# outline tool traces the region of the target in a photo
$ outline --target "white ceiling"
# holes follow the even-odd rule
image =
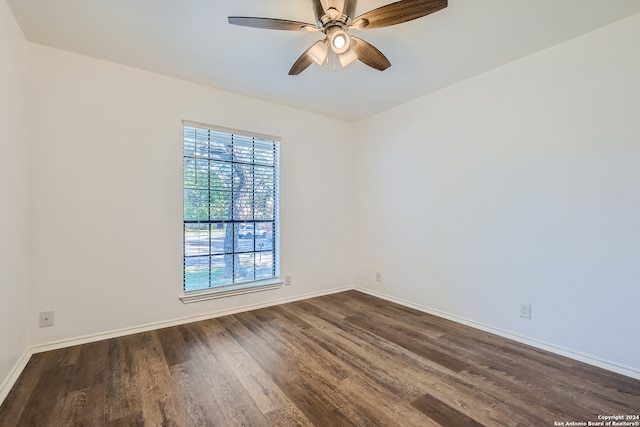
[[[421,96],[640,12],[640,0],[449,0],[448,8],[418,20],[387,28],[357,32],[384,53],[394,65],[382,73],[357,62],[344,69],[338,65],[336,71],[331,64],[320,67],[314,64],[298,76],[289,76],[287,71],[304,50],[321,37],[321,33],[265,30],[228,25],[227,19],[229,15],[270,17],[314,22],[311,0],[6,0],[29,41],[102,59],[350,121],[357,121]],[[359,0],[358,15],[394,0]]]

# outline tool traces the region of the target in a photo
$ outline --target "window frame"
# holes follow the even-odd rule
[[[183,274],[181,299],[183,303],[188,303],[211,299],[279,288],[283,285],[280,275],[280,216],[279,212],[280,174],[280,138],[269,135],[183,120],[182,129],[183,165],[182,169],[183,197]],[[194,189],[187,188],[187,184],[185,171],[187,158],[192,158],[196,160],[198,156],[187,156],[185,148],[187,140],[186,133],[188,128],[194,128],[201,131],[227,134],[231,139],[231,147],[235,147],[234,137],[251,139],[255,145],[257,140],[274,142],[274,153],[273,166],[274,170],[273,185],[273,218],[266,219],[256,218],[256,212],[252,211],[250,218],[241,219],[234,216],[234,206],[231,200],[229,219],[212,219],[210,211],[206,221],[187,219],[186,212],[187,191]],[[236,283],[236,276],[231,277],[231,282],[216,286],[212,286],[211,269],[208,280],[208,286],[200,289],[187,290],[187,258],[194,258],[194,255],[187,256],[187,224],[208,224],[210,231],[208,235],[209,249],[207,253],[201,256],[210,258],[214,256],[211,252],[211,236],[212,224],[223,224],[222,227],[232,226],[224,231],[232,230],[231,244],[234,250],[230,253],[226,252],[226,246],[223,255],[232,257],[235,264],[237,254],[253,254],[254,259],[257,253],[264,253],[256,249],[257,239],[254,232],[252,250],[245,251],[236,250],[240,245],[240,237],[238,233],[241,224],[256,224],[261,222],[272,223],[271,238],[273,257],[273,277],[255,280],[256,269],[255,262],[253,268],[254,280],[244,280]],[[213,160],[209,156],[206,160],[209,168],[212,163],[220,164],[229,163],[231,168],[236,164],[241,163],[234,156],[229,160]],[[252,162],[243,164],[250,165],[252,182],[257,172],[255,167],[264,167],[264,165],[258,165],[252,153]],[[233,181],[233,171],[229,178],[232,183],[231,195],[236,190]],[[256,190],[254,182],[250,197],[255,201]],[[210,201],[212,191],[209,185],[207,192]],[[211,138],[208,143],[212,142]]]

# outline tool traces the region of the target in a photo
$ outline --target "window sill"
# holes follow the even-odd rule
[[[277,279],[245,283],[237,285],[228,286],[197,291],[188,292],[179,297],[182,302],[186,304],[208,300],[262,291],[277,289],[283,285],[283,282]]]

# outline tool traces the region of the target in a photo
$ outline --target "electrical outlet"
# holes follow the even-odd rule
[[[289,286],[292,285],[291,276],[285,276],[285,286]]]
[[[529,304],[520,303],[520,317],[528,319],[531,319],[531,305]]]
[[[39,327],[41,328],[54,326],[54,311],[47,311],[45,312],[40,312],[39,317]]]
[[[376,281],[378,282],[382,282],[382,273],[380,272],[376,272]]]

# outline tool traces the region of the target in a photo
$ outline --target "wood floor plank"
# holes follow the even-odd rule
[[[158,335],[154,332],[150,332],[143,335],[141,348],[133,351],[133,363],[139,367],[140,385],[139,393],[145,422],[151,425],[179,425],[183,423],[184,416],[182,407],[176,403],[174,385],[170,377],[170,369],[164,356]]]
[[[318,353],[318,346],[305,348],[303,336],[291,334],[286,330],[273,323],[267,325],[261,322],[250,313],[244,313],[236,316],[245,326],[265,339],[268,345],[280,356],[280,360],[285,362],[282,366],[286,366],[297,378],[304,377],[312,378],[320,382],[329,388],[334,384],[348,376],[343,367],[324,354]],[[304,353],[304,358],[300,356]]]
[[[137,336],[128,336],[121,339],[110,340],[102,373],[104,376],[106,405],[107,409],[105,419],[106,423],[129,419],[137,419],[142,412],[142,408],[138,393],[140,378],[138,374],[140,367],[134,364],[133,353],[137,347]]]
[[[349,402],[350,406],[357,409],[360,414],[366,414],[366,419],[357,425],[373,425],[396,426],[400,419],[403,427],[408,427],[413,426],[420,427],[437,426],[438,424],[432,420],[426,419],[413,407],[407,401],[396,395],[392,391],[380,386],[365,376],[359,375],[354,375],[340,383],[339,389]],[[374,390],[379,398],[375,399],[362,399],[362,397],[369,394]]]
[[[194,360],[198,362],[196,365],[205,381],[205,387],[200,391],[202,396],[206,396],[207,399],[214,400],[226,421],[225,425],[250,425],[252,419],[254,424],[265,424],[268,419],[259,409],[247,391],[224,360],[220,353],[225,351],[227,341],[232,339],[217,321],[213,320],[194,326],[203,342],[207,345],[200,348]]]
[[[422,369],[413,370],[413,365],[405,360],[400,350],[394,345],[366,332],[360,333],[346,324],[337,325],[319,317],[317,313],[311,314],[309,310],[305,310],[303,304],[288,304],[285,308],[306,319],[314,326],[313,332],[308,332],[309,338],[326,347],[331,352],[348,362],[355,374],[366,375],[382,386],[407,400],[413,400],[422,394],[425,383]],[[406,379],[406,375],[411,375],[411,380]],[[378,369],[382,365],[386,369]]]
[[[439,364],[444,367],[454,372],[460,372],[470,366],[468,364],[456,357],[449,356],[431,347],[425,337],[406,328],[393,327],[388,324],[373,324],[362,316],[348,316],[345,321],[369,331],[418,355]]]
[[[72,370],[67,366],[55,367],[43,371],[33,392],[25,403],[24,411],[22,413],[17,425],[45,425],[49,422],[49,417],[58,401],[64,396],[65,384],[65,379],[72,375]]]
[[[640,381],[629,378],[355,291],[350,291],[233,315],[34,355],[0,407],[0,426],[218,426],[254,425],[259,426],[546,426],[558,421],[597,421],[598,414],[637,414],[640,410]]]
[[[221,409],[216,401],[209,398],[210,389],[198,368],[198,363],[193,361],[185,361],[184,363],[172,365],[170,369],[172,381],[174,382],[176,391],[175,402],[183,409],[184,417],[184,425],[191,426],[225,425],[226,420]]]
[[[297,407],[276,384],[268,373],[263,370],[258,362],[249,355],[235,339],[228,339],[220,354],[224,361],[229,367],[262,412],[273,422],[277,420],[283,424],[289,424],[310,425],[309,421]]]
[[[54,424],[71,426],[76,425],[82,425],[85,417],[84,415],[87,411],[87,396],[88,390],[79,390],[66,394],[63,399],[58,400],[52,411],[48,416],[48,423],[53,425]]]
[[[238,343],[239,343],[247,354],[254,359],[276,384],[286,383],[295,379],[295,375],[281,355],[263,338],[254,334],[234,316],[230,316],[217,319]]]
[[[484,426],[471,418],[465,415],[439,400],[427,394],[412,403],[412,406],[416,408],[428,416],[428,417],[442,425],[456,425],[468,427],[480,427]]]
[[[279,386],[282,390],[310,421],[314,426],[358,426],[355,422],[346,417],[339,409],[339,406],[331,401],[331,394],[328,394],[324,389],[313,382],[308,382],[303,379],[280,384]]]
[[[189,361],[189,344],[185,337],[187,329],[185,326],[176,326],[178,327],[164,328],[156,331],[161,344],[161,346],[166,362],[169,367]]]

